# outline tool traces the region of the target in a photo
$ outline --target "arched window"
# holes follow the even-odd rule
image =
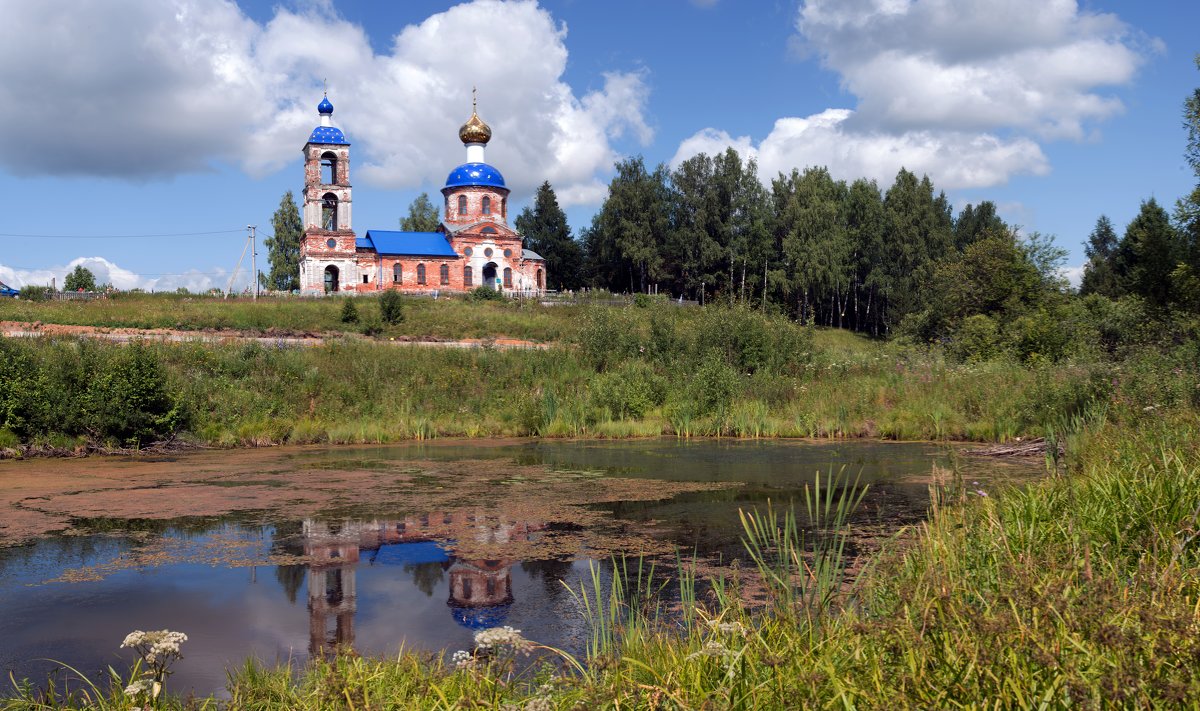
[[[338,268],[331,265],[324,270],[324,284],[325,292],[328,293],[337,292],[339,289]]]
[[[497,234],[497,230],[489,226],[481,229],[481,234]]]
[[[458,198],[458,215],[467,215],[467,197],[464,195],[460,195]]]
[[[482,203],[481,207],[483,215],[491,215],[491,202],[490,197],[484,196],[482,199]]]
[[[426,269],[424,264],[417,264],[417,282],[420,286],[426,284]]]
[[[321,155],[321,183],[328,185],[337,184],[337,156],[331,152],[327,152]]]
[[[449,265],[445,263],[442,263],[439,270],[440,284],[443,285],[449,285],[450,281],[450,274]]]
[[[505,288],[512,288],[512,272],[511,268],[506,267],[503,272],[503,283]]]
[[[398,284],[402,282],[402,264],[398,262],[393,265],[393,282]]]
[[[506,217],[506,198],[501,198],[500,209],[501,213],[501,217]]]
[[[464,287],[469,287],[473,286],[473,275],[472,268],[468,265],[463,266],[463,279]]]
[[[334,231],[338,229],[338,197],[332,193],[326,193],[323,197],[321,227],[325,230]]]
[[[544,289],[544,275],[542,270],[538,269],[536,272],[536,284],[538,289],[540,290]]]

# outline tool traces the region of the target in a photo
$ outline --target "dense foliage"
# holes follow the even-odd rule
[[[514,226],[524,239],[524,247],[544,257],[550,281],[546,287],[560,290],[572,290],[580,287],[583,265],[583,256],[581,246],[572,238],[565,214],[559,206],[555,193],[547,180],[538,188],[533,206],[524,208],[515,220]]]
[[[260,275],[261,285],[270,290],[279,291],[292,291],[300,288],[299,277],[299,268],[300,248],[303,235],[303,223],[292,193],[289,189],[282,197],[278,208],[273,215],[272,222],[273,234],[264,239],[264,245],[267,249],[270,266],[270,272],[264,277]]]
[[[97,286],[94,274],[88,269],[81,265],[77,265],[66,277],[64,281],[64,290],[69,291],[95,291]]]
[[[408,214],[400,219],[399,227],[402,231],[421,232],[435,232],[441,224],[439,210],[432,202],[427,193],[423,192],[409,204]]]

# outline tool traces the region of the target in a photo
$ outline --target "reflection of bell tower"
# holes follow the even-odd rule
[[[308,607],[310,615],[309,655],[331,654],[341,647],[351,647],[354,642],[354,618],[357,600],[355,568],[359,560],[359,542],[356,530],[345,531],[339,526],[309,520],[304,522],[304,554],[310,558],[308,581]],[[330,630],[330,617],[334,619]]]
[[[342,131],[332,125],[333,105],[326,96],[318,106],[320,124],[313,131],[303,149],[305,164],[305,182],[302,213],[304,232],[301,244],[300,271],[301,290],[310,293],[353,291],[358,287],[359,273],[356,257],[356,240],[351,221],[351,187],[349,179],[349,143]]]

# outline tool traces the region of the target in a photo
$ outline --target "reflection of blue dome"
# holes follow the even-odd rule
[[[330,126],[318,126],[313,131],[308,140],[309,143],[342,145],[349,145],[349,143],[340,129]]]
[[[466,163],[455,168],[448,176],[445,187],[476,186],[505,187],[505,182],[503,177],[497,169],[485,163]]]
[[[326,95],[318,106],[318,112],[323,115],[331,115],[335,109]]]
[[[452,607],[452,614],[456,622],[462,626],[474,630],[482,630],[502,626],[512,605],[504,604],[485,607]]]

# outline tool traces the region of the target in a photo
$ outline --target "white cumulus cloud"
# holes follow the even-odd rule
[[[1103,91],[1129,82],[1157,42],[1140,36],[1114,15],[1083,10],[1072,0],[805,0],[798,13],[796,46],[839,75],[843,87],[858,98],[856,107],[831,109],[810,116],[779,118],[768,135],[757,141],[749,137],[733,137],[718,128],[706,128],[682,142],[673,161],[729,145],[758,158],[764,177],[799,166],[826,165],[839,178],[872,177],[888,183],[900,167],[930,175],[940,187],[952,189],[1000,185],[1016,174],[1045,174],[1051,169],[1041,144],[1048,140],[1086,138],[1092,125],[1122,110],[1121,101]]]
[[[229,284],[230,271],[219,268],[204,272],[192,269],[185,272],[164,274],[141,274],[121,266],[103,257],[77,257],[66,264],[34,269],[13,267],[0,263],[0,281],[16,289],[26,286],[48,286],[53,283],[60,290],[64,287],[66,276],[77,266],[82,266],[92,272],[98,285],[109,284],[122,291],[138,288],[148,291],[173,291],[181,287],[197,293],[214,288],[225,289]],[[234,290],[240,291],[249,287],[251,283],[248,269],[243,268],[233,283]]]
[[[28,174],[103,176],[142,180],[210,169],[214,161],[238,165],[253,175],[269,173],[295,158],[316,121],[322,80],[328,78],[337,123],[352,141],[357,179],[385,187],[405,188],[437,183],[464,157],[456,129],[469,116],[472,86],[478,87],[480,113],[495,131],[488,159],[502,167],[511,188],[526,192],[547,178],[570,195],[595,197],[590,185],[617,157],[611,142],[626,134],[646,144],[653,135],[644,117],[648,89],[640,72],[605,74],[602,87],[579,96],[562,79],[567,63],[566,28],[532,0],[474,0],[400,29],[387,51],[373,51],[363,28],[340,17],[330,2],[305,3],[298,9],[279,8],[265,25],[253,21],[231,0],[109,0],[105,2],[44,0],[34,3],[4,2],[5,22],[0,25],[0,103],[5,106],[9,147],[0,157],[0,167]]]

